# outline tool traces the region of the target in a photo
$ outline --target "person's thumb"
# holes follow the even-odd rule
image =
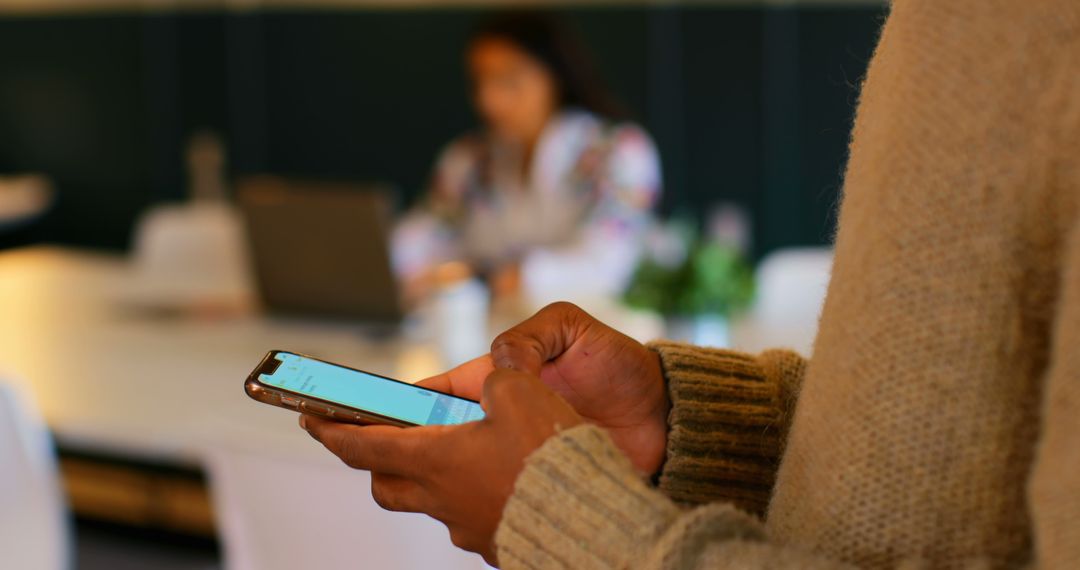
[[[561,302],[548,305],[530,318],[496,337],[491,345],[491,356],[496,368],[510,369],[538,376],[544,363],[559,356],[572,345],[583,328],[581,325],[592,318],[580,308],[570,303]]]

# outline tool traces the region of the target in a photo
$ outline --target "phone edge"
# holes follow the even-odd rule
[[[266,361],[275,355],[283,352],[327,363],[336,366],[340,365],[305,355],[289,351],[275,349],[267,352],[245,380],[244,387],[245,394],[255,401],[287,410],[317,416],[336,421],[361,425],[388,425],[396,427],[419,427],[420,425],[380,415],[317,398],[282,389],[262,383],[258,377]],[[297,400],[295,407],[285,403],[282,396]],[[385,378],[379,374],[374,376]],[[357,371],[367,374],[372,373]]]

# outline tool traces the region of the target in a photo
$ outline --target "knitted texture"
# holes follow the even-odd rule
[[[564,568],[583,569],[620,568],[640,564],[645,556],[656,555],[655,542],[669,542],[683,547],[665,548],[665,553],[688,551],[685,545],[696,543],[702,546],[717,538],[762,539],[765,533],[756,520],[726,505],[705,507],[683,518],[680,509],[643,481],[604,431],[593,426],[584,425],[559,433],[528,458],[526,467],[516,483],[513,499],[507,506],[496,539],[499,545],[500,566],[507,568]]]
[[[683,511],[655,489],[646,484],[602,429],[587,424],[557,434],[529,457],[496,534],[501,568],[548,568],[586,570],[620,568],[664,569],[729,568],[788,568],[804,570],[842,570],[850,566],[790,548],[778,548],[766,542],[766,532],[758,519],[726,503],[718,502]]]
[[[794,374],[773,374],[761,368],[762,358],[742,358],[750,373],[735,377],[730,366],[741,359],[729,353],[660,348],[674,401],[668,458],[658,491],[650,490],[597,428],[577,427],[546,443],[528,463],[507,506],[496,541],[504,567],[783,568],[1038,568],[1042,570],[1080,568],[1080,294],[1080,3],[1075,0],[895,0],[862,92],[845,183],[833,272],[814,350],[801,385]],[[757,511],[768,488],[773,490],[764,527],[729,503]],[[768,466],[779,453],[781,461],[773,484]],[[701,506],[682,510],[671,498]]]
[[[793,352],[776,350],[754,357],[733,351],[704,349],[673,342],[654,342],[648,346],[659,355],[672,403],[669,419],[667,457],[659,479],[660,490],[674,500],[688,505],[725,500],[751,513],[762,515],[768,504],[791,412],[790,407],[804,368],[804,360]]]
[[[1058,299],[1066,262],[1064,246],[1076,216],[1080,182],[1075,170],[1080,98],[1080,4],[1074,0],[903,0],[894,3],[861,97],[846,178],[834,267],[813,356],[808,366],[768,516],[770,531],[787,543],[870,567],[886,567],[912,557],[935,567],[960,567],[975,556],[1000,566],[1020,563],[1031,555],[1031,509],[1024,492],[1039,436],[1040,414],[1054,318],[1064,310]]]

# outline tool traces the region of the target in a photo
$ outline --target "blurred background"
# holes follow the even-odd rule
[[[809,352],[831,261],[830,246],[854,106],[887,6],[878,0],[596,0],[529,2],[530,17],[552,18],[579,40],[590,72],[621,109],[618,119],[597,114],[600,134],[631,124],[641,144],[608,184],[580,182],[584,195],[622,194],[621,176],[650,164],[631,232],[602,233],[591,247],[603,253],[633,242],[625,278],[600,288],[595,264],[518,252],[510,285],[501,280],[503,266],[462,254],[433,260],[424,290],[400,292],[401,315],[375,314],[368,297],[349,306],[348,291],[328,291],[328,306],[287,306],[304,287],[286,284],[279,300],[266,281],[288,279],[266,269],[268,242],[283,252],[312,219],[275,223],[239,198],[247,185],[292,196],[378,191],[388,208],[380,253],[340,251],[342,278],[402,281],[401,257],[418,249],[398,234],[411,214],[439,212],[439,183],[455,144],[494,125],[478,99],[483,65],[474,50],[493,14],[522,6],[509,0],[0,0],[0,387],[0,472],[0,498],[21,507],[0,510],[0,544],[27,552],[25,568],[289,568],[331,564],[381,568],[484,567],[479,559],[452,549],[442,527],[422,517],[381,513],[369,498],[365,474],[349,472],[298,432],[291,414],[252,402],[240,391],[243,379],[267,349],[292,349],[413,382],[482,351],[492,336],[550,300],[570,298],[642,341],[661,336],[751,350],[782,344]],[[308,282],[337,276],[303,265],[320,246],[306,243],[293,253]],[[601,134],[598,152],[617,152],[619,134]],[[571,148],[547,126],[539,146]],[[547,163],[524,152],[524,178]],[[351,318],[328,318],[338,293]]]

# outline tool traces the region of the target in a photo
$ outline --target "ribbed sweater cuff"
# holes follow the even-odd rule
[[[638,545],[648,544],[679,515],[679,508],[647,485],[602,429],[589,425],[582,425],[557,434],[530,456],[515,485],[515,490],[505,509],[496,538],[500,562],[503,567],[564,568],[596,568],[623,567]]]
[[[667,457],[659,477],[659,489],[675,501],[696,504],[725,500],[751,513],[763,514],[767,507],[786,434],[786,423],[803,368],[802,358],[789,351],[771,351],[755,356],[727,350],[707,349],[674,342],[654,342],[648,346],[659,355],[672,404],[669,420]]]

